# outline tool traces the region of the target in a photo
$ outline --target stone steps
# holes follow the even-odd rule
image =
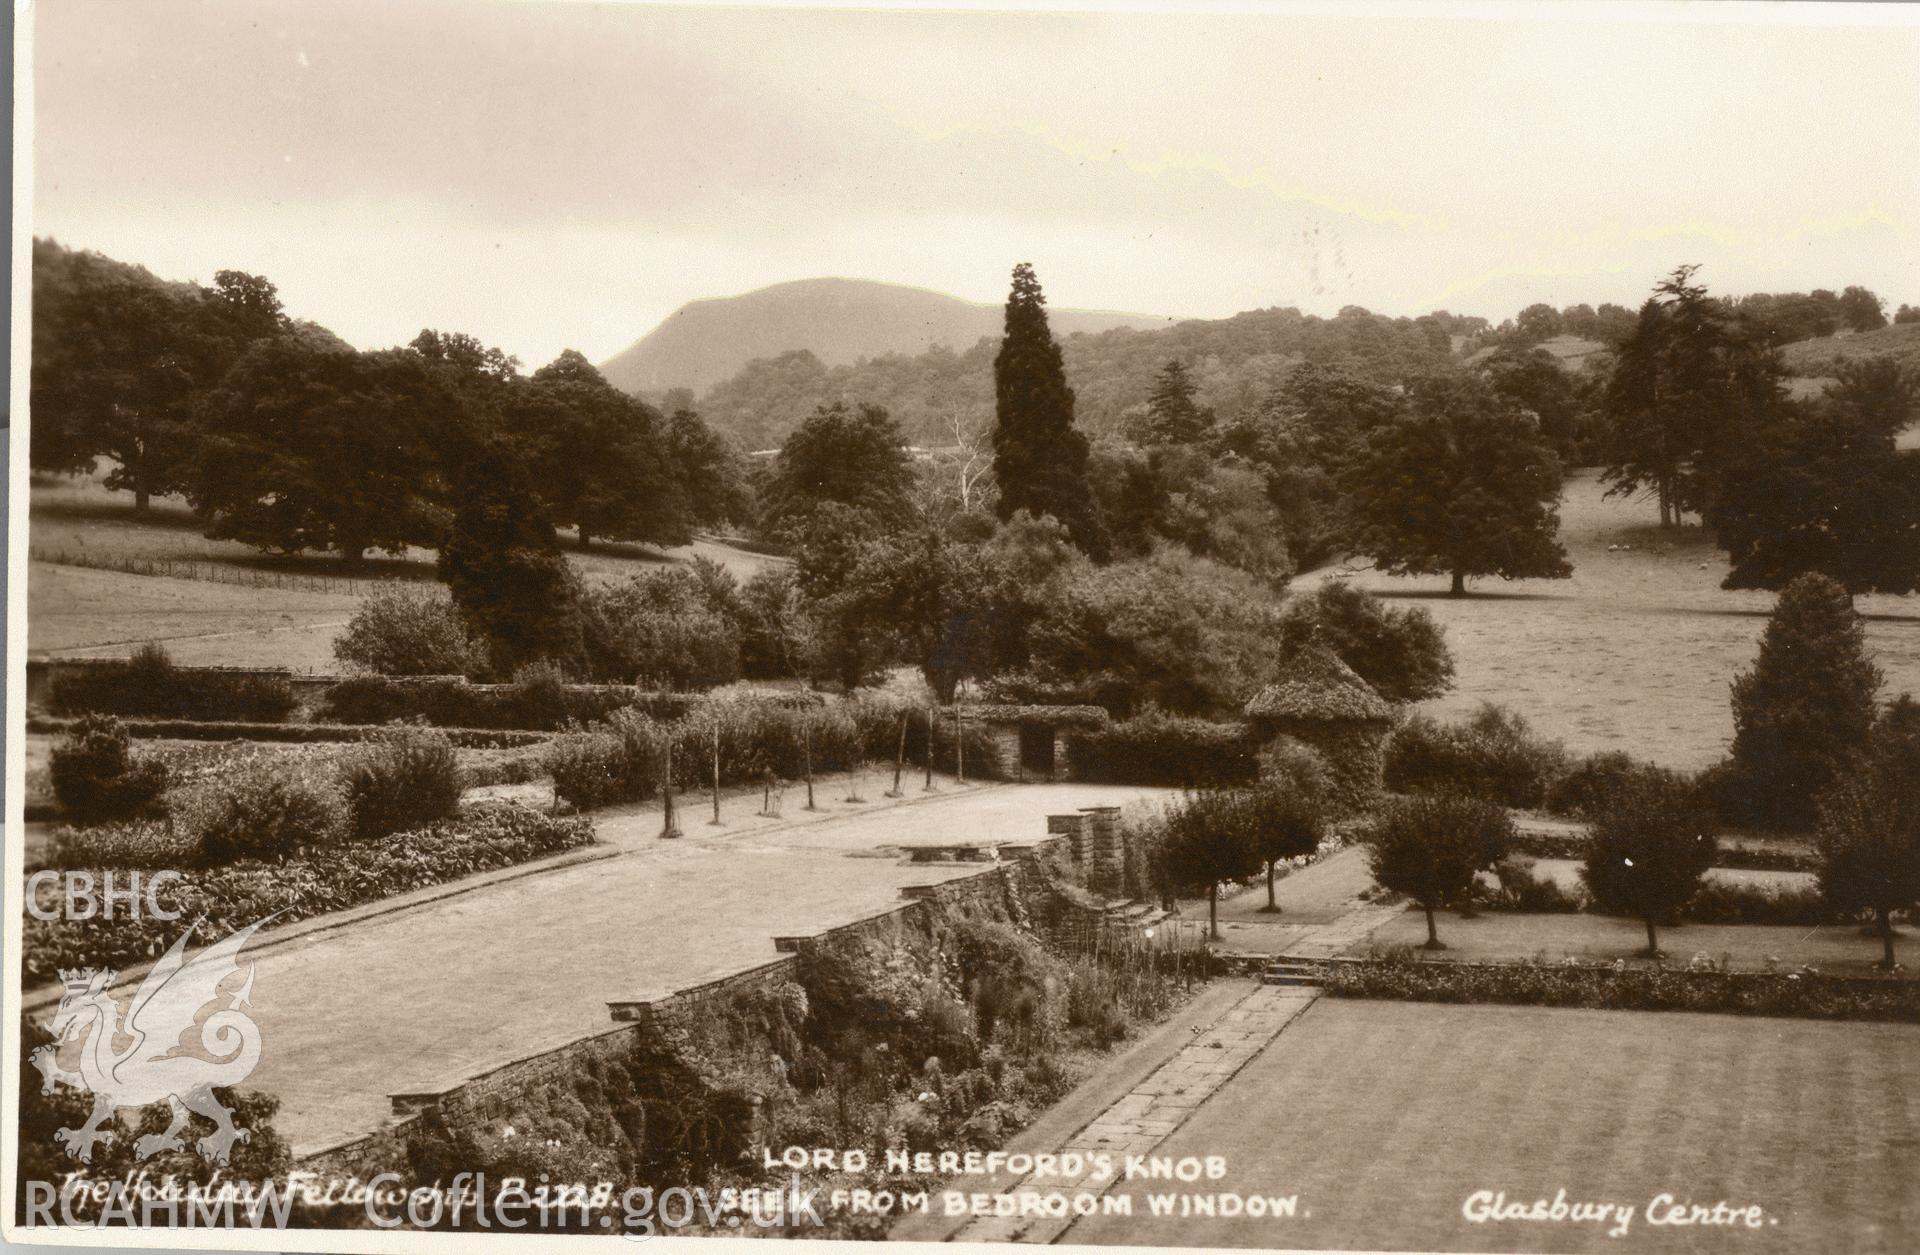
[[[1136,899],[1108,905],[1104,910],[1104,917],[1108,922],[1129,925],[1151,925],[1167,917],[1169,913],[1153,901]]]
[[[1286,959],[1276,959],[1268,962],[1260,971],[1257,978],[1262,984],[1270,985],[1318,988],[1322,983],[1320,975],[1311,964]]]

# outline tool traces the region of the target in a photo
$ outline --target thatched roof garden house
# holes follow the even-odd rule
[[[1350,807],[1363,805],[1379,792],[1384,741],[1399,713],[1326,646],[1312,641],[1291,658],[1277,681],[1260,690],[1245,706],[1244,715],[1265,738],[1292,737],[1317,750],[1327,761],[1339,802]]]

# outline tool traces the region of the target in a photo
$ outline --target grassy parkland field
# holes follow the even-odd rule
[[[1356,1001],[1322,998],[1199,1109],[1155,1154],[1226,1158],[1227,1173],[1220,1181],[1121,1183],[1114,1189],[1134,1194],[1134,1218],[1084,1218],[1059,1238],[1062,1243],[1456,1251],[1815,1252],[1909,1252],[1920,1220],[1920,1026],[1661,1013]],[[1622,1238],[1595,1222],[1469,1222],[1462,1211],[1475,1192],[1504,1193],[1508,1202],[1552,1201],[1563,1188],[1567,1201],[1621,1204],[1635,1208]],[[1298,1195],[1294,1218],[1152,1218],[1144,1194],[1169,1192]],[[1678,1203],[1762,1208],[1761,1227],[1649,1225],[1646,1207],[1662,1194]]]
[[[29,552],[29,653],[35,657],[123,657],[141,642],[160,641],[180,665],[282,666],[319,672],[339,669],[330,647],[366,591],[380,580],[433,580],[435,554],[415,548],[395,557],[374,553],[356,567],[329,555],[270,555],[236,542],[208,540],[182,499],[157,497],[144,517],[134,512],[131,495],[106,490],[103,470],[89,477],[36,477],[31,490]],[[617,579],[671,562],[707,556],[744,579],[774,560],[704,538],[672,550],[602,542],[586,553],[568,549],[568,560],[589,579]]]
[[[1426,708],[1445,717],[1466,714],[1485,700],[1511,706],[1545,736],[1561,739],[1576,753],[1619,749],[1673,768],[1703,767],[1723,754],[1733,734],[1727,685],[1737,671],[1751,665],[1774,595],[1765,591],[1723,591],[1726,558],[1697,525],[1662,533],[1652,504],[1605,498],[1596,472],[1588,468],[1569,476],[1561,509],[1561,538],[1575,567],[1570,580],[1472,581],[1467,598],[1448,598],[1446,577],[1391,577],[1363,568],[1350,572],[1355,584],[1400,605],[1422,605],[1442,624],[1458,667],[1454,690]],[[1920,691],[1920,598],[1861,595],[1855,604],[1867,618],[1868,643],[1886,677],[1885,695]],[[1301,577],[1298,586],[1348,572],[1336,567]]]

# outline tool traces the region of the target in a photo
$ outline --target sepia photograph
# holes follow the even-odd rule
[[[0,1226],[22,1245],[329,1252],[615,1251],[634,1241],[719,1251],[752,1239],[1167,1249],[1673,1255],[1905,1255],[1920,1250],[1920,5],[1774,2],[652,3],[647,0],[15,0]]]

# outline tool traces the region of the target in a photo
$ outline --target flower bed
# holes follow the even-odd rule
[[[245,722],[180,720],[125,720],[124,725],[133,738],[208,741],[240,740],[298,744],[359,741],[376,738],[386,731],[383,725],[341,724],[269,724]],[[505,748],[537,745],[548,740],[552,734],[522,730],[475,728],[441,728],[457,748]],[[76,721],[67,719],[29,718],[27,732],[52,735],[66,732]]]
[[[1763,871],[1818,871],[1819,857],[1811,850],[1745,844],[1737,841],[1721,840],[1713,865],[1722,868]],[[1539,832],[1521,830],[1508,844],[1511,852],[1539,858],[1584,860],[1587,852],[1587,839],[1584,834]]]
[[[1791,973],[1741,973],[1695,968],[1531,962],[1504,965],[1393,958],[1326,962],[1322,981],[1329,996],[1462,1003],[1488,1003],[1626,1010],[1664,1010],[1835,1019],[1920,1023],[1920,981],[1891,977],[1832,976],[1809,970]]]
[[[195,936],[208,942],[275,913],[277,926],[593,844],[592,824],[582,819],[557,819],[508,803],[487,803],[460,816],[382,838],[340,842],[282,861],[243,860],[217,867],[188,871],[155,891],[163,907],[181,912],[179,919],[133,918],[46,921],[29,916],[24,922],[23,982],[28,985],[54,980],[58,969],[88,966],[123,967],[157,957],[193,920],[205,918]]]

